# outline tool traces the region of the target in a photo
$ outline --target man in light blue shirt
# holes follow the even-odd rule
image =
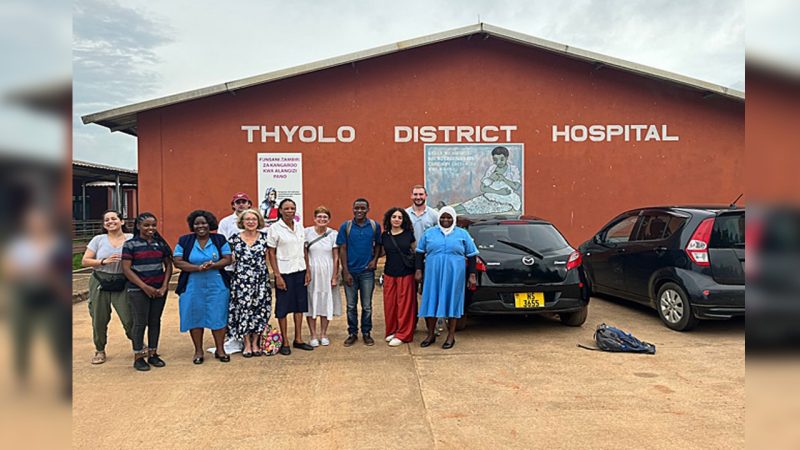
[[[413,185],[411,195],[412,205],[406,209],[412,223],[416,242],[419,242],[425,231],[429,228],[437,226],[438,222],[438,211],[427,205],[427,191],[424,185]],[[437,326],[437,335],[439,335],[439,330],[443,329],[442,320]],[[421,292],[421,282],[417,287],[417,291]]]
[[[436,226],[438,222],[438,213],[435,209],[428,206],[426,202],[427,198],[427,192],[425,187],[421,185],[414,185],[412,189],[411,197],[412,201],[412,205],[406,209],[412,223],[414,231],[415,241],[419,242],[425,230]]]

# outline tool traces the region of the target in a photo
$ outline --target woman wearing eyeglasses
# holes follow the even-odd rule
[[[308,297],[309,309],[305,314],[311,335],[310,345],[314,347],[331,345],[327,333],[329,322],[333,317],[342,315],[342,305],[338,280],[338,246],[336,242],[338,232],[328,227],[331,216],[330,211],[324,206],[319,206],[314,211],[314,226],[305,228],[305,241],[308,252],[310,270],[312,274],[311,281],[308,286]],[[320,320],[319,334],[317,330],[317,320],[318,316]]]

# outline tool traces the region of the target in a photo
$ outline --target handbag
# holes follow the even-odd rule
[[[278,353],[283,344],[283,339],[279,329],[273,328],[271,324],[268,324],[263,333],[261,341],[262,351],[265,356],[271,356]]]
[[[93,271],[92,276],[97,280],[100,285],[100,290],[110,292],[119,292],[124,290],[128,279],[122,274],[110,273],[98,271]]]
[[[413,255],[409,255],[403,252],[397,243],[393,235],[389,231],[388,233],[389,237],[400,254],[401,260],[404,266],[409,269],[415,269],[415,264],[414,257]]]

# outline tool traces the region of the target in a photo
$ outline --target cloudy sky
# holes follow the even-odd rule
[[[95,125],[82,125],[79,116],[145,100],[277,70],[369,48],[473,24],[480,21],[519,32],[693,77],[744,91],[745,19],[743,2],[727,0],[698,1],[580,0],[462,0],[440,1],[423,0],[385,1],[328,0],[260,1],[143,1],[75,0],[73,12],[74,158],[123,167],[136,167],[136,138]]]

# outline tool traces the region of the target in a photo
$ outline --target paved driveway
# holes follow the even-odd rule
[[[107,363],[98,367],[89,364],[93,351],[90,322],[86,302],[74,305],[74,366],[73,445],[82,448],[127,448],[141,445],[177,448],[237,448],[267,446],[274,448],[712,448],[744,447],[745,406],[744,321],[702,323],[693,333],[676,333],[662,326],[654,311],[606,298],[592,298],[588,322],[581,328],[568,328],[551,319],[507,317],[471,318],[467,329],[458,334],[455,348],[445,351],[438,344],[424,350],[417,345],[424,333],[418,330],[415,344],[391,348],[379,340],[373,348],[360,343],[348,349],[340,345],[346,336],[346,319],[338,317],[331,325],[332,346],[308,352],[295,351],[290,357],[279,356],[245,359],[236,354],[228,365],[210,358],[201,366],[191,364],[192,348],[189,337],[178,332],[177,297],[170,295],[163,322],[161,352],[168,366],[142,374],[131,369],[131,352],[116,318],[111,323]],[[612,323],[657,346],[656,356],[592,352],[575,347],[578,342],[590,343],[594,326],[601,322]],[[375,290],[374,317],[376,339],[383,335],[382,292]]]

